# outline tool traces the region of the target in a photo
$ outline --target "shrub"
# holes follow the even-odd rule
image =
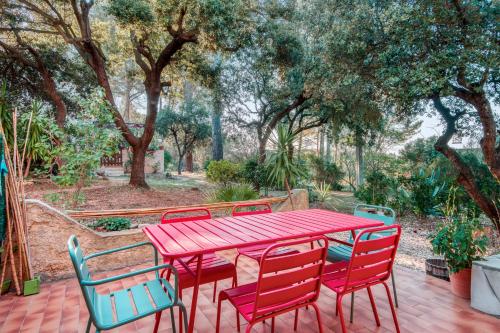
[[[265,188],[266,190],[270,186],[269,179],[268,171],[265,165],[259,165],[256,158],[252,158],[245,161],[241,169],[241,177],[247,182],[253,185],[255,189]]]
[[[386,205],[388,201],[391,188],[393,187],[396,180],[387,176],[383,173],[379,171],[375,171],[368,174],[365,183],[356,190],[354,194],[356,198],[368,204],[377,205]]]
[[[419,171],[415,173],[409,178],[405,180],[407,188],[410,194],[410,199],[413,212],[418,216],[440,215],[442,205],[446,200],[446,184],[440,180],[439,171],[432,171],[428,176],[422,168]]]
[[[227,186],[219,188],[210,192],[206,193],[206,198],[209,203],[220,202],[245,201],[246,200],[254,200],[259,198],[259,193],[249,184],[232,184]]]
[[[224,160],[218,161],[211,161],[208,166],[206,174],[209,181],[226,186],[228,183],[237,181],[239,179],[240,171],[240,167],[238,164],[234,163]]]
[[[131,225],[131,221],[129,218],[117,217],[111,217],[107,218],[102,218],[100,219],[94,224],[91,226],[95,229],[101,227],[105,229],[107,231],[118,231],[122,230],[129,229]]]
[[[486,250],[488,239],[484,233],[481,224],[477,218],[470,219],[464,216],[448,218],[445,222],[438,226],[436,232],[431,235],[431,243],[433,248],[433,252],[439,255],[443,255],[447,263],[451,273],[455,273],[463,269],[471,268],[472,261],[479,260]]]
[[[309,158],[311,167],[312,167],[314,175],[314,180],[318,183],[325,183],[330,184],[333,190],[338,190],[342,189],[340,182],[344,175],[344,173],[335,163],[327,161],[323,158],[312,155]]]
[[[164,169],[165,171],[169,170],[170,167],[173,162],[173,158],[171,154],[168,151],[164,150],[163,158],[164,160]]]

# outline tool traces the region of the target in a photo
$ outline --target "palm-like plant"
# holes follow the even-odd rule
[[[291,201],[291,191],[290,186],[294,186],[299,178],[304,176],[304,172],[293,159],[288,148],[294,145],[293,144],[297,136],[288,131],[287,127],[281,125],[277,127],[275,145],[276,145],[276,149],[269,157],[267,161],[267,165],[269,172],[269,180],[272,182],[285,187]]]

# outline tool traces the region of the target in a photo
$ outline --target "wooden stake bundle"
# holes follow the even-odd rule
[[[9,265],[11,277],[18,295],[22,294],[23,282],[34,278],[30,261],[27,228],[27,218],[24,191],[24,156],[31,123],[28,125],[27,136],[23,150],[23,158],[20,157],[19,150],[17,146],[17,119],[16,112],[12,112],[14,141],[13,147],[10,147],[5,137],[4,130],[0,123],[0,134],[2,134],[2,143],[4,146],[4,157],[8,172],[5,178],[6,221],[6,236],[3,244],[4,248],[1,273],[0,278],[0,286],[3,284],[7,275],[7,268]]]

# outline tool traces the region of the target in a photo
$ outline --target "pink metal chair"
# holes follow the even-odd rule
[[[321,280],[324,269],[328,243],[327,237],[322,236],[315,237],[270,245],[263,253],[260,263],[260,271],[256,282],[221,291],[219,296],[216,329],[216,333],[220,331],[221,302],[228,299],[236,309],[244,318],[249,323],[246,329],[248,333],[256,323],[272,318],[272,332],[274,332],[274,318],[281,314],[295,310],[294,330],[297,330],[298,318],[298,309],[310,305],[315,309],[320,333],[323,333],[319,308],[316,304],[321,286]],[[316,240],[322,240],[323,246],[316,248],[303,250],[276,257],[271,254],[280,247],[308,244]],[[238,333],[240,330],[239,315],[237,315],[237,321]]]
[[[232,210],[232,216],[235,217],[240,216],[257,215],[271,213],[273,212],[269,203],[259,203],[257,204],[251,203],[247,204],[243,204],[235,205]],[[238,260],[240,256],[244,256],[254,260],[260,263],[263,254],[269,246],[269,244],[262,244],[260,245],[250,246],[237,249],[237,255],[235,259],[235,266],[237,266]],[[293,249],[280,247],[280,248],[275,250],[270,256],[279,256],[293,253],[297,253],[297,251]],[[243,208],[261,208],[263,209],[247,210],[240,210]]]
[[[354,242],[350,261],[344,261],[331,264],[326,266],[323,278],[323,284],[337,293],[336,306],[336,314],[338,313],[340,317],[342,332],[346,333],[346,328],[343,315],[342,304],[342,300],[345,295],[363,289],[367,290],[377,326],[381,326],[371,287],[380,284],[384,286],[387,294],[395,326],[398,333],[400,332],[397,317],[389,288],[386,282],[390,277],[401,233],[401,229],[399,225],[392,225],[387,226],[365,229],[358,233]],[[366,235],[372,233],[381,233],[382,235],[375,239],[371,239]]]
[[[214,252],[203,256],[201,271],[201,276],[200,285],[214,282],[213,302],[215,302],[217,291],[217,281],[229,278],[233,279],[232,286],[237,287],[237,274],[235,265],[226,259],[218,257]],[[182,300],[182,293],[183,289],[189,288],[194,286],[196,282],[195,277],[197,274],[197,256],[181,258],[182,262],[176,261],[172,263],[170,259],[164,257],[164,262],[172,264],[177,269],[178,277],[178,282],[179,296]],[[209,220],[212,218],[209,210],[204,208],[192,208],[188,209],[171,210],[167,211],[162,214],[161,223],[166,224],[192,221]],[[169,269],[162,271],[161,276],[167,273],[167,280],[169,279],[171,272]],[[202,214],[183,216],[171,216],[188,213],[197,213],[201,212]],[[180,318],[180,325],[182,333],[182,318]],[[187,271],[186,266],[191,269]]]

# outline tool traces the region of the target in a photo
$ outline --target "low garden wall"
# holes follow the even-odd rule
[[[74,276],[74,272],[67,250],[67,241],[70,235],[76,235],[85,253],[88,254],[108,249],[127,245],[147,240],[141,229],[133,229],[116,232],[97,232],[81,224],[64,213],[39,200],[27,200],[29,246],[32,266],[35,274],[40,276],[43,282]],[[120,268],[146,262],[153,259],[151,247],[146,246],[116,254],[92,259],[89,264],[92,271],[100,271]],[[292,195],[293,206],[295,210],[308,208],[308,195],[306,190],[293,190]],[[273,211],[289,211],[293,209],[289,199],[273,206]]]

